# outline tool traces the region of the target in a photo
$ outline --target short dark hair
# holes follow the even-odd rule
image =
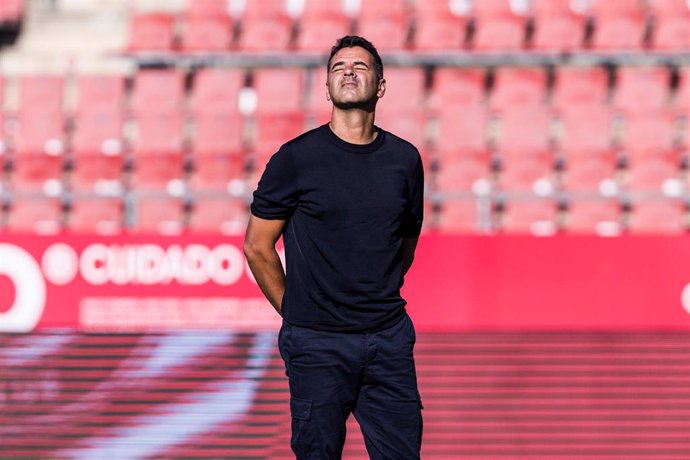
[[[331,62],[334,55],[343,48],[354,47],[360,47],[366,50],[372,55],[374,62],[374,66],[377,77],[380,81],[383,77],[383,64],[380,56],[374,45],[371,42],[360,36],[352,35],[348,35],[342,37],[336,41],[336,43],[331,49],[331,50],[327,65],[327,69],[330,73]]]

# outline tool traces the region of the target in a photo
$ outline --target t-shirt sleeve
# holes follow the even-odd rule
[[[271,157],[253,195],[253,200],[251,207],[252,214],[263,219],[288,219],[293,213],[296,206],[299,192],[295,167],[290,148],[284,145],[278,152]]]
[[[424,203],[424,172],[421,157],[418,156],[417,163],[412,175],[409,200],[403,224],[402,235],[406,238],[411,238],[418,237],[421,232],[423,219]]]

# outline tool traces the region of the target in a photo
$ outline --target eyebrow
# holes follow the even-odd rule
[[[331,70],[340,65],[344,65],[346,61],[342,60],[336,62],[331,65]],[[364,61],[358,60],[353,62],[353,65],[363,65],[367,67],[367,68],[371,67]]]

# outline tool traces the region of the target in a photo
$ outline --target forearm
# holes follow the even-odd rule
[[[282,315],[281,309],[282,301],[285,290],[285,275],[281,261],[276,250],[269,250],[257,251],[245,248],[245,253],[250,269],[256,280],[261,290],[268,300],[278,313]]]

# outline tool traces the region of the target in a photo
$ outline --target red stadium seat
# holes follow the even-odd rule
[[[226,0],[186,0],[184,10],[184,15],[188,17],[214,17],[229,16],[229,12],[228,8],[229,2]]]
[[[238,99],[240,91],[244,86],[245,78],[244,71],[239,69],[217,68],[207,68],[198,70],[194,78],[194,84],[190,96],[190,108],[193,114],[197,116],[200,114],[214,114],[218,113],[227,114],[236,114],[238,111]]]
[[[650,0],[650,5],[653,16],[652,46],[658,50],[675,50],[680,51],[690,49],[690,4],[685,0]]]
[[[468,153],[483,152],[487,150],[488,123],[489,121],[487,112],[483,107],[475,106],[459,107],[450,105],[438,115],[438,133],[435,139],[435,145],[438,150],[445,152]]]
[[[229,235],[242,235],[246,227],[249,215],[248,207],[246,203],[243,199],[236,199],[221,196],[212,198],[196,197],[193,203],[191,212],[189,229],[196,233],[207,233]]]
[[[650,110],[646,112],[638,112],[628,113],[624,115],[623,135],[621,137],[621,145],[625,150],[628,155],[635,155],[659,152],[666,152],[674,147],[676,137],[676,118],[675,113],[667,109],[660,110]]]
[[[0,4],[0,22],[15,23],[20,22],[21,19],[24,13],[24,0],[3,0]]]
[[[572,10],[572,0],[531,0],[531,12],[534,22],[534,30],[531,42],[531,48],[538,50],[569,51],[581,48],[584,43],[586,18],[582,13]]]
[[[55,234],[61,231],[63,227],[63,205],[61,199],[40,197],[19,197],[15,196],[11,203],[9,214],[7,220],[7,230],[14,232],[25,232],[37,234]]]
[[[485,153],[467,154],[459,156],[453,155],[444,155],[441,153],[439,160],[439,167],[435,177],[434,185],[437,191],[451,195],[458,194],[465,195],[469,194],[478,195],[485,195],[490,191],[492,182],[491,173],[491,162],[488,154]]]
[[[320,125],[327,122],[330,118],[332,109],[332,104],[327,99],[327,94],[328,90],[326,85],[327,77],[327,71],[325,66],[315,68],[311,71],[309,88],[307,96],[307,105],[309,114],[315,125]]]
[[[67,229],[72,232],[105,235],[113,235],[122,231],[124,227],[124,208],[121,199],[117,198],[109,198],[99,197],[97,198],[78,198],[73,201],[71,205],[67,220]]]
[[[187,52],[221,52],[229,50],[232,45],[233,35],[233,22],[231,18],[227,16],[196,17],[192,16],[184,18],[182,26],[181,45],[181,50]]]
[[[681,170],[678,158],[671,152],[665,152],[665,154],[658,154],[651,156],[642,156],[629,159],[627,166],[624,183],[627,189],[633,192],[653,192],[657,195],[677,196],[683,192],[683,184],[681,178]]]
[[[565,151],[565,164],[564,169],[560,174],[560,187],[567,192],[584,192],[608,196],[615,194],[616,190],[617,157],[612,151],[584,154],[578,151],[570,152]]]
[[[608,92],[608,77],[607,73],[603,68],[595,67],[559,67],[556,73],[551,100],[551,104],[554,109],[558,111],[562,111],[571,110],[575,107],[590,107],[603,106],[607,100]]]
[[[244,177],[245,167],[245,158],[241,155],[230,153],[212,153],[194,156],[194,170],[190,182],[191,188],[195,190],[209,190],[226,192],[230,188],[239,186]]]
[[[203,114],[196,117],[194,125],[195,126],[192,144],[195,155],[237,153],[241,151],[244,143],[243,126],[243,118],[237,114],[230,114],[218,113],[216,114]]]
[[[245,0],[240,23],[240,33],[238,41],[239,49],[252,52],[273,51],[285,51],[290,44],[293,22],[287,13],[284,0]]]
[[[511,0],[484,0],[473,2],[472,13],[475,23],[475,29],[472,44],[473,49],[480,51],[493,50],[517,50],[522,49],[525,43],[527,24],[527,9],[521,10],[513,9]]]
[[[489,214],[488,205],[484,206],[484,203],[472,198],[465,199],[448,199],[443,201],[440,206],[437,225],[438,230],[443,233],[453,234],[464,233],[480,233],[488,224],[482,219],[484,214]]]
[[[554,181],[554,160],[548,152],[533,152],[527,151],[519,153],[514,151],[507,155],[502,155],[500,159],[500,167],[499,182],[501,190],[509,192],[524,192],[538,196],[548,196],[553,194],[555,190]]]
[[[425,111],[421,109],[408,109],[403,112],[399,112],[395,115],[391,110],[382,111],[376,115],[376,125],[402,138],[411,143],[421,150],[426,144],[426,127],[428,119]]]
[[[424,103],[425,95],[425,74],[423,69],[418,67],[388,67],[384,72],[384,77],[386,81],[385,92],[383,97],[377,105],[377,113],[388,111],[397,113],[408,108],[418,108]]]
[[[184,203],[180,199],[162,196],[156,196],[152,197],[139,195],[134,203],[132,232],[137,233],[146,233],[166,235],[176,235],[182,233],[184,229],[185,211]]]
[[[299,31],[296,42],[296,48],[300,50],[323,52],[324,48],[335,43],[336,39],[348,34],[352,28],[352,18],[348,16],[343,8],[343,2],[338,0],[327,2],[320,0],[305,0],[303,10],[299,18]]]
[[[287,68],[275,68],[271,69],[257,69],[254,75],[254,80],[253,85],[257,98],[257,105],[256,110],[257,114],[266,114],[299,111],[303,110],[304,86],[304,71],[301,69]]]
[[[169,14],[161,13],[136,13],[130,19],[129,43],[127,49],[134,52],[167,51],[173,51],[175,36],[175,18]]]
[[[592,48],[600,50],[619,50],[640,49],[643,45],[647,16],[643,0],[592,0],[592,7],[591,12],[594,18],[594,30],[592,38]]]
[[[552,113],[541,106],[527,106],[523,108],[515,107],[514,109],[497,112],[498,120],[498,131],[497,138],[494,143],[496,149],[499,154],[510,154],[514,152],[532,154],[540,154],[550,150]]]
[[[63,111],[63,91],[64,79],[60,76],[21,76],[18,81],[18,89],[19,105],[13,139],[13,163],[12,180],[17,188],[42,188],[46,181],[55,184],[61,180],[64,166],[65,140],[65,117]]]
[[[253,142],[254,161],[253,165],[255,171],[261,172],[272,155],[277,152],[281,145],[293,138],[303,133],[306,125],[306,118],[303,112],[295,112],[286,114],[277,114],[259,115],[256,119],[256,136]]]
[[[356,21],[356,28],[357,34],[365,37],[374,43],[379,51],[398,50],[406,48],[410,25],[410,12],[405,0],[367,0],[361,2]]]
[[[505,67],[497,70],[494,75],[494,84],[490,99],[490,107],[498,109],[504,109],[522,108],[543,105],[546,101],[547,74],[542,68],[509,68]]]
[[[171,69],[151,69],[139,71],[135,76],[132,93],[131,108],[136,117],[144,114],[165,113],[178,110],[183,106],[184,94],[184,74],[179,71]]]
[[[183,120],[181,112],[172,112],[165,114],[160,114],[136,118],[137,128],[137,135],[134,140],[132,149],[134,165],[133,183],[137,186],[160,186],[182,178],[183,174],[184,153],[183,142]]]
[[[559,229],[558,218],[558,204],[551,200],[537,199],[511,199],[505,203],[504,209],[501,215],[500,223],[500,227],[503,232],[510,234],[530,234],[536,236],[551,236],[557,233]]]
[[[452,0],[429,0],[422,2],[415,2],[414,19],[414,48],[423,51],[439,51],[459,49],[464,46],[466,38],[466,30],[468,19],[467,12],[453,10]]]
[[[563,230],[569,234],[594,234],[602,236],[616,236],[620,234],[622,230],[621,211],[622,211],[620,203],[616,200],[595,198],[577,198],[568,201],[567,211],[564,220]]]
[[[72,150],[74,163],[72,174],[72,186],[79,188],[91,188],[100,180],[117,181],[122,180],[123,166],[123,138],[124,118],[123,107],[125,83],[124,77],[120,75],[80,75],[77,79],[77,102],[74,120],[74,130],[72,138]]]
[[[656,110],[667,105],[670,99],[670,76],[668,70],[662,67],[620,67],[617,72],[617,80],[613,97],[613,104],[616,108],[630,112],[646,112],[652,109]]]
[[[611,148],[613,140],[613,115],[608,108],[601,106],[591,106],[589,107],[576,107],[571,110],[563,110],[558,113],[560,128],[559,143],[562,149],[567,150],[570,155],[580,155],[605,151]]]
[[[485,102],[485,73],[483,69],[475,68],[464,68],[440,67],[435,70],[433,81],[433,87],[430,98],[430,106],[436,110],[442,110],[446,106],[458,108],[477,107]]]
[[[628,218],[627,229],[631,234],[680,234],[688,231],[688,210],[686,205],[682,201],[678,200],[662,199],[664,200],[640,200],[633,202],[631,211]]]

